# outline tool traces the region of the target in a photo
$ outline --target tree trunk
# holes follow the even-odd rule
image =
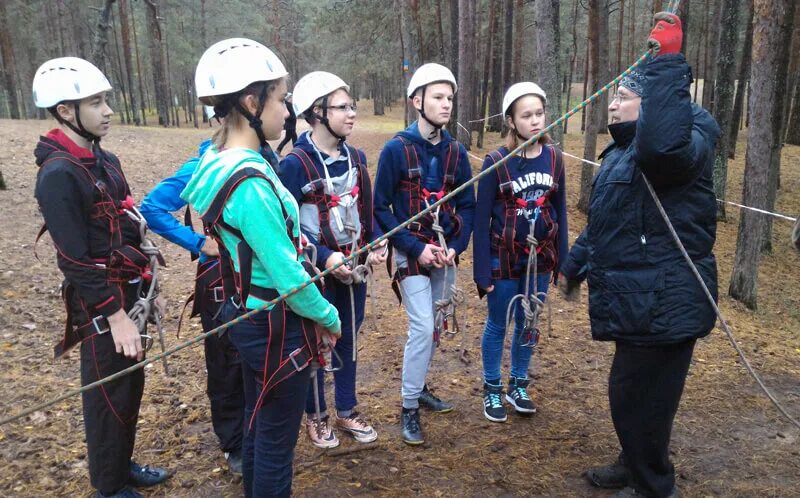
[[[787,119],[785,127],[786,132],[784,136],[784,142],[796,145],[800,145],[800,8],[795,7],[794,25],[794,32],[790,51],[791,57],[789,68],[789,77],[785,110],[785,115]]]
[[[0,190],[7,190],[7,186],[2,173],[2,170],[0,170]]]
[[[722,130],[727,130],[731,123],[734,87],[734,78],[736,51],[738,43],[739,13],[741,6],[741,0],[723,0],[721,11],[720,28],[718,43],[720,47],[717,69],[717,101],[714,107],[714,117]],[[715,154],[714,173],[714,186],[716,197],[722,201],[726,199],[727,166],[730,135],[722,132],[717,142]],[[725,202],[718,202],[717,217],[720,221],[726,219]]]
[[[754,0],[754,29],[758,34],[753,44],[751,79],[752,91],[749,106],[752,124],[749,130],[746,154],[742,204],[768,210],[769,190],[774,187],[770,180],[771,158],[779,151],[782,116],[780,92],[785,91],[785,78],[776,77],[787,60],[788,49],[782,24],[793,7],[792,0]],[[758,272],[764,229],[764,217],[759,213],[742,210],[740,220],[734,264],[730,282],[729,295],[751,309],[757,309]]]
[[[385,115],[384,105],[383,90],[380,78],[378,73],[372,73],[373,97],[373,115]]]
[[[164,19],[163,40],[164,53],[166,57],[166,79],[169,107],[173,127],[180,127],[180,122],[178,112],[179,103],[176,94],[173,90],[171,65],[170,60],[169,40],[168,35],[169,31],[165,21]],[[163,7],[163,11],[166,11],[166,0],[164,1]]]
[[[585,101],[588,96],[590,78],[589,77],[589,69],[590,65],[589,63],[591,50],[589,48],[591,44],[589,35],[587,33],[587,48],[585,52],[584,64],[584,68],[582,96],[582,101]],[[588,111],[588,107],[585,107],[581,113],[581,132],[585,134],[586,128],[586,124]],[[591,28],[591,22],[587,22],[587,29]]]
[[[689,58],[688,47],[691,46],[690,41],[690,22],[691,18],[690,13],[691,0],[682,0],[679,6],[677,14],[681,20],[683,35],[683,42],[681,50],[688,62]]]
[[[786,143],[794,145],[800,145],[800,77],[796,78],[793,92],[794,98],[794,104],[790,120],[787,126]]]
[[[617,35],[616,58],[616,62],[613,73],[618,74],[622,72],[622,45],[624,25],[625,4],[625,0],[620,0],[620,4],[618,18]]]
[[[169,100],[169,94],[167,86],[167,78],[164,60],[164,54],[162,44],[162,32],[159,15],[159,4],[158,0],[144,0],[147,5],[147,13],[148,35],[150,42],[150,51],[155,93],[155,99],[159,120],[159,125],[167,127],[170,123]]]
[[[571,94],[574,72],[577,65],[577,55],[578,51],[577,44],[577,25],[579,0],[574,0],[571,23],[572,29],[572,51],[568,76],[566,82],[566,104],[564,108],[565,113],[571,109]],[[568,134],[568,125],[569,119],[565,119],[563,127],[563,135],[561,136]]]
[[[503,79],[504,90],[513,83],[512,60],[513,62],[513,35],[514,13],[514,0],[505,0],[505,34],[504,45],[503,68]]]
[[[719,32],[718,19],[719,21],[719,2],[716,0],[706,0],[707,16],[707,22],[705,26],[706,38],[705,42],[704,69],[703,75],[704,81],[702,99],[702,106],[708,110],[713,112],[714,98],[715,73],[718,43],[711,43],[717,41],[715,34]]]
[[[749,13],[748,18],[742,51],[742,59],[740,64],[732,117],[729,129],[723,129],[723,133],[726,132],[730,134],[729,143],[729,159],[734,159],[737,145],[739,128],[742,117],[745,99],[747,92],[751,66],[752,54],[754,9],[753,0],[746,0],[746,5]]]
[[[638,46],[638,42],[636,30],[636,24],[637,20],[636,13],[636,7],[637,1],[633,0],[631,3],[631,9],[629,37],[629,45],[628,60],[631,64],[634,60],[635,54],[639,51],[635,48]]]
[[[105,67],[105,53],[108,40],[109,21],[114,0],[106,0],[105,5],[100,15],[94,37],[91,61],[103,71]]]
[[[459,0],[459,60],[464,61],[474,60],[475,35],[474,30],[474,0]],[[463,116],[466,121],[474,115],[473,108],[473,101],[474,89],[472,84],[473,64],[460,64],[458,74],[459,90],[456,96],[457,106],[457,115],[450,120],[458,125],[458,117]],[[468,122],[457,128],[457,137],[467,150],[471,150],[472,140]],[[467,127],[466,131],[462,126]]]
[[[776,107],[777,111],[778,129],[777,138],[771,152],[769,182],[767,193],[766,209],[774,212],[777,196],[777,192],[780,187],[781,156],[784,145],[784,139],[787,120],[786,115],[787,109],[786,100],[789,94],[788,81],[789,83],[790,49],[792,42],[792,21],[797,7],[795,1],[789,0],[780,25],[781,33],[781,38],[776,48],[778,60],[777,69],[773,74],[777,87],[776,93],[777,97]],[[761,249],[764,252],[772,252],[772,230],[774,217],[765,216]]]
[[[131,9],[131,26],[133,34],[137,71],[139,98],[142,124],[146,126],[147,124],[146,118],[143,77],[141,68],[137,34],[136,28],[135,15],[134,11]]]
[[[128,8],[128,0],[119,0],[118,6],[120,22],[120,30],[122,41],[124,65],[125,69],[127,86],[130,105],[133,117],[133,123],[138,127],[141,123],[137,111],[137,107],[136,92],[133,85],[132,64],[133,55],[131,48],[129,27]]]
[[[419,66],[419,60],[417,54],[417,44],[413,34],[413,22],[408,4],[409,0],[397,0],[397,8],[401,11],[400,19],[402,43],[403,55],[404,62],[408,64],[408,71],[405,72],[404,85],[404,95],[412,74]],[[416,112],[409,98],[406,108],[406,126],[416,119]]]
[[[534,13],[536,40],[536,55],[533,66],[537,68],[536,77],[548,96],[546,110],[548,123],[552,123],[560,117],[562,108],[561,87],[560,42],[559,20],[560,16],[558,0],[540,0],[534,3]],[[549,133],[558,144],[563,142],[562,127],[555,127]]]
[[[502,116],[493,116],[502,113],[502,99],[504,91],[504,84],[502,76],[502,62],[504,31],[501,27],[501,12],[502,0],[493,0],[492,3],[495,20],[495,26],[492,43],[491,70],[491,81],[489,93],[489,109],[488,114],[492,117],[487,120],[487,130],[493,132],[502,132],[504,120]]]
[[[120,52],[118,30],[115,19],[112,12],[111,22],[112,20],[112,28],[114,36],[114,46],[116,55],[117,71],[117,81],[119,81],[119,90],[123,104],[124,113],[121,113],[120,117],[123,124],[130,124],[131,122],[130,110],[128,96],[128,92],[126,86],[126,77],[123,65],[123,57]]]
[[[460,69],[459,59],[461,50],[460,45],[460,0],[451,0],[450,20],[451,22],[451,55],[453,63],[450,68],[454,75],[458,76]],[[458,133],[458,127],[457,123],[458,113],[458,101],[456,97],[453,102],[453,108],[450,121],[447,125],[447,129],[452,136],[456,137]],[[459,81],[459,87],[463,82]]]
[[[438,38],[439,46],[439,59],[444,63],[447,57],[445,50],[444,41],[444,34],[442,12],[442,0],[436,0],[435,4],[437,23]]]
[[[522,80],[522,53],[526,43],[527,37],[524,36],[524,7],[523,0],[516,0],[514,11],[514,18],[515,22],[514,31],[514,35],[517,41],[513,50],[513,66],[512,70],[513,78],[513,82],[518,82]],[[547,66],[559,66],[558,58],[553,58]],[[555,29],[558,30],[558,18],[556,18]]]
[[[16,80],[14,74],[14,69],[16,65],[11,34],[8,28],[10,26],[8,22],[5,2],[0,1],[0,35],[0,53],[3,63],[2,69],[4,84],[9,106],[9,114],[12,119],[20,119],[20,113]]]
[[[481,91],[482,97],[478,109],[478,115],[474,118],[483,120],[491,111],[491,107],[487,113],[488,98],[490,89],[489,85],[494,47],[494,38],[497,21],[498,0],[490,0],[489,5],[489,16],[488,33],[486,39],[486,45],[484,58],[483,77]],[[482,149],[484,145],[483,141],[487,123],[484,121],[480,121],[476,147]]]
[[[610,46],[610,34],[608,19],[612,0],[600,0],[599,4],[600,10],[598,21],[598,34],[599,46],[604,48],[599,50],[598,76],[595,82],[595,86],[593,93],[597,91],[604,84],[612,79],[611,75],[609,51],[605,48]],[[597,126],[597,134],[608,135],[607,125],[608,94],[607,92],[599,96],[596,101],[598,109]]]
[[[605,16],[605,11],[601,11],[602,6],[606,6],[606,0],[588,0],[589,10],[588,32],[589,52],[588,56],[589,66],[589,77],[591,92],[594,93],[599,87],[599,79],[601,72],[601,65],[600,32],[601,17]],[[597,133],[601,123],[603,108],[599,106],[596,100],[583,110],[586,115],[586,130],[584,134],[584,160],[595,161]],[[578,204],[578,209],[587,214],[591,193],[591,185],[594,172],[592,165],[583,162],[581,173],[581,186]]]

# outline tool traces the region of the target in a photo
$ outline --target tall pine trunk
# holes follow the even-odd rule
[[[133,55],[131,50],[130,31],[128,0],[119,0],[118,6],[119,12],[120,32],[122,40],[123,56],[130,107],[132,111],[133,123],[138,127],[141,123],[137,111],[137,107],[136,92],[133,85],[132,64]]]
[[[605,13],[601,11],[601,6],[605,6],[605,0],[588,0],[589,10],[588,32],[589,46],[588,62],[589,66],[589,92],[594,93],[599,87],[599,79],[601,72],[600,28],[601,18]],[[595,161],[597,134],[605,109],[599,106],[598,100],[596,100],[583,110],[586,115],[586,129],[584,135],[584,160]],[[591,185],[594,172],[592,165],[582,162],[580,194],[578,204],[578,209],[585,213],[588,213],[591,191]]]
[[[743,192],[743,204],[769,210],[768,200],[770,196],[769,190],[775,187],[771,179],[772,155],[779,150],[782,121],[782,109],[781,92],[785,90],[786,78],[776,77],[787,58],[788,48],[784,42],[785,36],[783,25],[794,0],[754,0],[754,31],[760,35],[753,42],[751,80],[752,93],[749,102],[749,112],[752,125],[749,129],[745,165]],[[764,215],[742,209],[740,220],[734,264],[728,293],[751,309],[757,309],[758,273],[764,229]]]
[[[3,65],[2,70],[5,89],[9,106],[9,114],[12,119],[20,119],[20,113],[16,81],[14,73],[14,69],[16,65],[11,34],[8,28],[8,22],[5,2],[0,1],[0,26],[3,26],[0,30],[0,55],[2,55]]]
[[[458,92],[456,96],[457,106],[457,115],[451,118],[451,122],[458,124],[458,117],[463,116],[465,123],[457,128],[457,137],[467,150],[471,150],[472,139],[468,121],[474,115],[473,108],[473,95],[474,89],[472,83],[474,65],[463,63],[459,65],[459,70],[457,79],[460,83]],[[474,2],[470,0],[459,0],[459,60],[464,61],[474,60],[475,35],[474,30]]]
[[[558,0],[539,0],[534,5],[534,17],[536,29],[536,56],[534,65],[536,69],[536,78],[545,91],[548,97],[546,112],[548,124],[554,122],[561,114],[562,102],[561,91],[560,37],[559,20],[560,16]],[[562,127],[554,127],[550,133],[556,143],[561,143],[563,139]]]
[[[155,93],[155,102],[158,115],[159,125],[167,127],[170,123],[170,117],[169,94],[167,84],[167,77],[164,60],[164,54],[162,44],[162,30],[159,15],[159,4],[158,0],[144,0],[147,5],[147,17],[148,35],[150,43],[150,52]]]
[[[733,111],[734,81],[735,64],[739,25],[739,13],[741,6],[741,0],[723,0],[721,13],[719,38],[718,43],[720,47],[717,68],[717,100],[714,107],[714,117],[722,130],[727,130],[731,123]],[[730,135],[726,133],[721,133],[716,146],[713,178],[716,197],[722,201],[726,200],[727,166]],[[718,220],[724,220],[726,215],[724,202],[718,202],[717,216]]]
[[[748,18],[742,51],[742,58],[738,74],[736,91],[734,102],[733,113],[730,126],[727,130],[723,128],[723,133],[729,133],[729,159],[734,159],[735,157],[739,131],[744,107],[745,96],[749,94],[748,90],[752,56],[753,30],[754,9],[753,0],[746,0],[746,4],[748,11]]]

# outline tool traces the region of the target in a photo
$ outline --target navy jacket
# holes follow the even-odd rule
[[[712,251],[716,233],[716,203],[712,178],[715,146],[720,130],[710,113],[691,103],[689,89],[693,77],[682,54],[658,56],[645,65],[646,87],[638,121],[609,125],[613,141],[601,154],[602,164],[594,180],[587,226],[573,247],[562,269],[566,277],[574,281],[588,278],[590,318],[593,338],[599,340],[619,340],[643,345],[675,343],[705,336],[713,329],[716,319],[713,309],[675,244],[643,181],[642,173],[650,180],[679,236],[715,299],[717,295],[716,261]]]
[[[298,204],[302,206],[304,194],[301,189],[311,181],[299,158],[289,153],[280,161],[279,178],[283,184],[297,200]],[[309,140],[309,132],[301,134],[294,144],[294,147],[302,150],[307,153],[321,178],[325,178],[324,169],[318,158],[313,145]],[[303,228],[303,233],[317,249],[317,266],[324,271],[327,259],[336,251],[318,242],[319,233],[311,233]],[[347,159],[341,159],[328,165],[329,174],[334,177],[346,175],[349,165]],[[365,231],[366,242],[371,242],[381,234],[373,230],[374,222],[370,221],[370,226],[360,228]],[[367,160],[363,150],[356,149],[362,163],[366,166]],[[328,159],[328,155],[320,151],[324,161]],[[357,161],[352,157],[353,166],[355,167]],[[301,211],[301,219],[303,215]]]
[[[399,138],[395,137],[388,141],[380,154],[374,188],[374,216],[379,229],[384,233],[395,228],[402,222],[411,217],[409,210],[409,193],[400,189],[400,182],[408,179],[408,166],[403,145]],[[440,143],[433,145],[422,137],[415,122],[399,134],[413,143],[420,161],[419,166],[422,170],[422,186],[432,192],[440,191],[442,187],[446,154],[449,144],[454,138],[443,129]],[[440,215],[440,224],[444,230],[448,246],[459,254],[467,248],[471,235],[475,206],[474,189],[470,186],[461,192],[450,202],[463,221],[460,233],[454,235],[453,222],[443,209]],[[392,246],[405,253],[411,258],[418,258],[426,246],[409,231],[403,229],[389,239]],[[455,179],[455,188],[468,181],[473,176],[465,148],[459,143],[460,160]]]
[[[554,168],[550,146],[544,146],[540,155],[535,158],[512,157],[503,167],[507,167],[517,196],[527,201],[534,201],[546,193],[555,181],[558,185],[558,190],[550,195],[550,204],[541,208],[548,211],[554,223],[558,223],[558,233],[556,243],[559,264],[566,258],[568,246],[565,180],[564,167],[559,173],[559,178],[551,178]],[[474,226],[473,257],[473,270],[475,283],[484,290],[492,284],[492,257],[497,257],[497,251],[491,249],[492,233],[501,236],[503,232],[505,216],[505,203],[499,197],[499,178],[497,174],[488,174],[479,181]],[[525,246],[529,231],[529,223],[521,209],[517,209],[515,241]],[[534,233],[538,240],[543,240],[547,232],[544,220],[541,215],[536,222]],[[517,265],[527,266],[527,255],[520,253],[517,257]],[[493,165],[494,161],[488,155],[483,165],[483,170]],[[508,152],[504,147],[500,153]],[[556,149],[556,155],[562,152]]]

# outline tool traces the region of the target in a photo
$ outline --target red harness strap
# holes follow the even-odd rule
[[[498,190],[496,199],[504,204],[503,228],[501,234],[492,233],[490,242],[492,250],[497,251],[500,262],[499,269],[492,269],[492,279],[519,279],[525,271],[515,268],[519,257],[523,255],[527,256],[530,250],[528,246],[517,241],[516,221],[518,209],[527,209],[529,203],[515,195],[510,172],[506,163],[496,169],[498,180]],[[546,146],[551,156],[551,175],[553,182],[550,188],[540,198],[533,202],[534,206],[541,208],[540,216],[547,229],[547,236],[538,242],[537,250],[537,272],[551,272],[557,267],[558,257],[556,245],[558,235],[558,223],[552,219],[550,197],[559,187],[558,182],[563,164],[562,154],[552,146]],[[495,164],[510,153],[506,147],[502,147],[498,150],[487,155]]]
[[[325,193],[325,182],[310,156],[303,149],[295,148],[289,153],[299,159],[305,170],[309,182],[303,189],[303,202],[316,205],[318,209],[320,232],[317,239],[329,248],[349,256],[351,250],[350,246],[339,246],[331,224],[331,208],[338,206],[341,199],[338,195]],[[358,209],[361,226],[361,232],[357,245],[362,246],[371,237],[373,213],[372,196],[372,186],[366,166],[366,159],[362,152],[344,143],[350,158],[355,160],[355,165],[358,171],[358,178],[356,184],[352,190],[351,195],[358,195]]]

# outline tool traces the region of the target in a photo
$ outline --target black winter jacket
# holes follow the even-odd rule
[[[716,318],[713,309],[673,240],[644,183],[642,173],[650,180],[679,236],[715,299],[717,295],[716,261],[712,251],[716,232],[716,203],[712,178],[715,144],[721,130],[709,113],[691,102],[689,90],[692,79],[690,70],[682,54],[658,56],[645,65],[646,87],[638,121],[609,125],[613,140],[601,155],[602,164],[594,180],[587,226],[572,248],[562,270],[567,279],[579,281],[588,278],[590,319],[593,338],[597,340],[620,340],[642,345],[675,343],[705,336],[713,329]]]

